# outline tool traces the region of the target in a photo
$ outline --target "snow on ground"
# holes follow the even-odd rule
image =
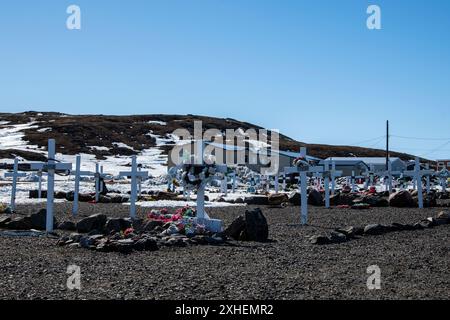
[[[37,129],[38,125],[35,124],[37,123],[33,121],[25,124],[9,125],[4,125],[0,130],[0,149],[4,150],[5,149],[14,149],[28,151],[42,151],[35,145],[28,145],[28,142],[23,140],[25,134],[21,131],[29,129]]]
[[[150,124],[154,124],[164,126],[168,125],[167,124],[167,122],[161,121],[149,121],[146,123]]]

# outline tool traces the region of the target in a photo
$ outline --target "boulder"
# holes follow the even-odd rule
[[[67,201],[74,201],[74,191],[70,191],[66,193],[66,197],[65,197]]]
[[[246,225],[245,232],[245,238],[247,241],[251,241],[264,242],[268,240],[268,235],[269,233],[267,221],[262,212],[259,208],[251,210],[246,210],[245,215],[245,221]]]
[[[385,226],[378,224],[370,224],[364,227],[364,234],[373,235],[379,235],[385,233],[387,229],[386,226]]]
[[[372,207],[387,207],[389,206],[389,202],[387,199],[380,196],[372,195],[364,195],[360,200],[361,203],[364,203],[368,204]]]
[[[325,236],[321,235],[314,235],[309,238],[310,243],[320,245],[329,244],[331,242],[329,238]]]
[[[142,237],[142,238],[136,241],[133,245],[133,249],[137,250],[138,251],[155,251],[159,249],[158,246],[156,238],[150,237]]]
[[[289,201],[287,194],[281,193],[277,193],[275,194],[270,194],[268,197],[268,201],[269,205],[278,206]]]
[[[47,218],[46,213],[47,215],[46,209],[42,209],[37,213],[31,214],[30,218],[31,220],[31,224],[33,229],[41,230],[45,230],[46,228],[46,220]],[[53,217],[53,225],[56,226],[57,226],[57,221],[55,217]]]
[[[81,194],[80,192],[79,197],[79,202],[89,202],[95,200],[95,196],[90,194]]]
[[[414,207],[416,206],[413,198],[409,192],[405,190],[401,190],[401,191],[391,194],[389,198],[389,205],[393,207],[403,208],[407,208]]]
[[[267,205],[269,204],[268,199],[268,197],[264,195],[253,195],[255,196],[247,197],[245,199],[245,203],[249,205]]]
[[[345,234],[338,232],[335,231],[330,233],[329,239],[331,243],[342,243],[347,241],[347,236]]]
[[[99,195],[99,199],[98,203],[112,203],[112,199],[108,196],[104,195]]]
[[[297,206],[297,205],[301,205],[301,196],[300,192],[296,191],[292,191],[288,196],[288,199],[289,203],[290,203]]]
[[[106,215],[102,214],[95,214],[90,216],[79,221],[76,226],[78,232],[83,233],[87,233],[93,230],[103,230],[104,227],[107,219]]]
[[[11,217],[9,216],[1,216],[0,219],[0,228],[6,227],[5,226],[6,224],[11,221]]]
[[[308,204],[311,205],[315,206],[319,206],[323,205],[323,198],[322,194],[318,191],[314,189],[313,189],[309,191],[308,196]]]
[[[15,217],[13,218],[8,222],[3,225],[8,229],[17,230],[27,230],[32,229],[32,226],[31,219],[29,216],[25,216],[23,217]]]
[[[75,231],[76,229],[76,224],[74,222],[68,221],[63,221],[62,223],[58,224],[57,229],[62,230],[71,231]]]
[[[110,218],[106,220],[105,228],[105,232],[109,233],[114,232],[118,232],[123,231],[131,227],[132,226],[131,221],[127,220],[123,218]]]
[[[39,194],[38,190],[30,190],[29,193],[29,198],[32,199],[38,199]],[[42,198],[46,198],[47,196],[47,191],[45,190],[41,190],[41,196]]]
[[[237,217],[224,232],[225,234],[233,239],[238,240],[240,240],[243,233],[246,227],[246,223],[244,217],[242,216]]]
[[[55,191],[54,198],[57,199],[66,199],[66,192],[60,191],[56,192]]]
[[[336,229],[336,231],[345,235],[349,238],[352,238],[356,236],[361,235],[364,233],[364,229],[359,227],[356,227],[350,226],[348,227]]]
[[[439,212],[436,218],[437,219],[446,221],[448,224],[450,221],[450,212],[442,211],[440,212]]]

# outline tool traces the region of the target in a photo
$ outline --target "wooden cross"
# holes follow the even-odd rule
[[[65,163],[57,162],[55,158],[55,153],[56,148],[54,139],[48,139],[48,155],[46,163],[30,163],[31,170],[39,170],[46,171],[48,176],[47,181],[47,194],[46,229],[47,232],[53,232],[54,227],[53,222],[53,213],[54,191],[54,185],[55,171],[68,171],[72,169],[72,163]]]
[[[286,174],[299,173],[300,178],[301,208],[301,224],[306,226],[308,219],[308,215],[307,192],[307,175],[311,173],[319,172],[323,172],[323,167],[316,166],[311,166],[305,162],[305,163],[300,166],[286,167],[285,170]],[[302,147],[300,151],[300,157],[306,160],[307,152],[306,148]]]
[[[44,174],[42,170],[38,170],[36,174],[34,175],[38,177],[38,199],[40,200],[42,197],[42,178],[43,174]]]
[[[18,158],[15,158],[14,161],[13,172],[7,172],[3,175],[6,177],[12,177],[12,185],[11,196],[10,207],[12,212],[16,211],[15,210],[15,204],[17,185],[17,179],[20,177],[25,177],[27,173],[19,173],[18,170]]]
[[[130,217],[133,219],[137,218],[136,217],[136,212],[137,190],[137,185],[138,177],[145,178],[149,177],[148,176],[148,172],[146,171],[138,171],[136,155],[132,155],[132,166],[131,171],[123,172],[119,172],[119,176],[124,177],[131,177],[131,184],[130,207]]]

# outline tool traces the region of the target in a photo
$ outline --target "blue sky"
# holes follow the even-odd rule
[[[0,111],[5,112],[19,112],[27,110],[56,111],[71,113],[136,114],[166,113],[171,114],[196,114],[235,118],[276,129],[296,139],[310,143],[349,144],[382,148],[385,120],[391,120],[392,147],[397,150],[425,156],[431,159],[450,157],[450,1],[366,1],[362,0],[322,1],[280,0],[140,0],[120,1],[88,0],[59,1],[51,0],[29,1],[2,1],[0,9]],[[66,30],[67,9],[70,4],[80,5],[82,13],[82,31]],[[368,4],[380,5],[382,13],[382,30],[367,30],[366,25]]]

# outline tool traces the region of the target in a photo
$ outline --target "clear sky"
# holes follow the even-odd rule
[[[85,0],[43,0],[37,1],[9,0],[0,3],[0,111],[5,112],[19,112],[29,110],[106,114],[196,114],[235,118],[276,129],[298,140],[310,143],[349,144],[382,148],[385,120],[391,120],[392,148],[423,156],[433,159],[450,157],[450,1],[364,0],[321,1],[283,0],[134,0],[127,1]],[[367,8],[371,4],[380,5],[382,15],[382,30],[368,30],[366,26]],[[72,4],[80,5],[82,29],[69,31],[66,27],[67,7]]]

